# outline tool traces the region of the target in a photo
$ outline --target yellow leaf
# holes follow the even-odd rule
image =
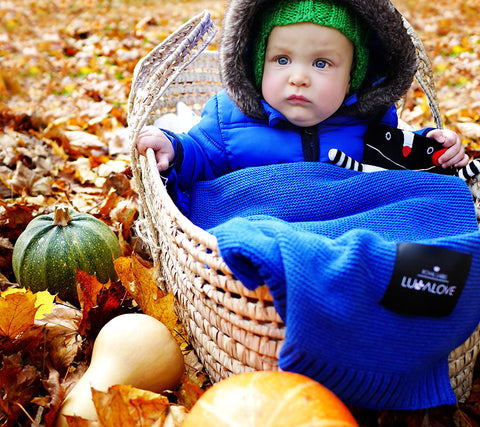
[[[92,389],[92,397],[98,416],[99,426],[106,426],[145,427],[155,425],[163,425],[165,419],[168,411],[169,403],[166,397],[159,394],[125,385],[114,385],[104,392]]]
[[[203,394],[205,391],[202,387],[202,381],[206,383],[206,378],[203,374],[199,374],[200,377],[196,382],[193,376],[183,376],[179,389],[175,392],[178,398],[178,403],[185,406],[189,411],[193,406]]]
[[[447,63],[440,63],[436,65],[435,70],[436,73],[441,73],[445,72],[448,68],[448,67]]]
[[[455,84],[458,86],[464,86],[470,82],[470,79],[464,76],[460,76]]]
[[[134,281],[131,258],[127,257],[120,257],[114,260],[114,267],[119,279],[122,283],[124,287],[126,287],[128,290],[135,285],[133,283]]]
[[[76,86],[73,84],[66,84],[63,88],[63,93],[67,95],[70,94],[76,90]]]
[[[93,69],[88,66],[82,66],[80,69],[80,74],[83,75],[87,75],[93,72]]]
[[[35,293],[36,299],[35,306],[37,307],[37,311],[34,319],[40,319],[44,317],[44,316],[52,311],[55,305],[54,304],[55,296],[51,295],[47,290],[43,291]]]
[[[5,297],[8,295],[14,294],[17,293],[25,293],[28,291],[24,288],[9,288],[0,293],[0,297]]]
[[[159,320],[172,332],[175,327],[179,319],[174,311],[174,297],[171,292],[166,295],[158,288],[157,281],[157,268],[144,266],[133,253],[130,259],[125,257],[116,259],[114,263],[117,274],[124,287],[125,287],[144,313],[149,315]]]
[[[154,305],[152,309],[152,315],[162,322],[170,331],[173,331],[178,320],[178,318],[174,310],[174,296],[172,292],[169,292],[167,295],[159,299]]]
[[[41,69],[37,66],[35,65],[33,65],[29,67],[28,71],[29,75],[34,76],[35,76],[41,73]]]
[[[55,305],[54,302],[55,296],[50,294],[47,290],[43,291],[40,291],[34,294],[35,298],[35,307],[37,310],[34,319],[37,320],[42,319],[46,314],[51,313]],[[12,294],[19,293],[25,293],[28,291],[24,288],[17,289],[15,288],[10,288],[1,293],[1,297],[5,297]]]
[[[11,19],[7,19],[6,22],[6,26],[7,30],[12,30],[16,28],[18,24],[15,20]]]
[[[34,324],[35,314],[37,310],[35,306],[36,299],[33,293],[29,290],[24,292],[3,292],[0,296],[0,335],[7,337],[14,340],[18,335],[27,330],[30,326]]]
[[[451,51],[453,54],[457,55],[466,51],[467,49],[466,50],[463,46],[457,45],[455,47],[454,45]]]

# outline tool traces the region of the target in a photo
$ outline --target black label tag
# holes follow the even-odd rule
[[[439,317],[448,316],[453,310],[463,290],[468,276],[471,263],[471,255],[441,247],[412,243],[398,243],[394,269],[391,280],[381,302],[384,307],[397,313],[422,316]]]

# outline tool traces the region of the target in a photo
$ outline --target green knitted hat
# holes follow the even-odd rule
[[[368,31],[356,15],[352,13],[342,4],[334,0],[281,0],[271,7],[262,12],[260,20],[259,30],[254,40],[253,47],[253,67],[256,87],[261,86],[266,48],[269,34],[275,26],[286,25],[304,22],[309,22],[337,29],[349,39],[351,40],[354,46],[354,61],[351,76],[351,90],[357,90],[362,83],[366,73],[368,65],[369,52],[367,46]]]

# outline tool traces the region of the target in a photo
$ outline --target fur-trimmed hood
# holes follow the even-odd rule
[[[403,24],[403,18],[388,0],[335,0],[346,4],[365,21],[371,30],[369,46],[370,52],[370,60],[366,78],[361,88],[356,91],[358,101],[352,105],[341,107],[342,114],[350,114],[365,117],[380,114],[404,95],[412,83],[416,68],[416,53],[415,48]],[[243,113],[251,117],[260,119],[264,117],[264,111],[261,102],[261,94],[255,86],[253,79],[250,49],[255,27],[255,19],[261,7],[279,0],[230,0],[225,13],[222,36],[220,44],[220,71],[222,82],[228,94]]]

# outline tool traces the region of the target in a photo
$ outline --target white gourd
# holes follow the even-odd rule
[[[90,365],[85,373],[67,396],[60,410],[55,423],[55,427],[68,427],[64,415],[73,415],[92,420],[97,420],[97,415],[92,399],[91,388],[106,392],[110,386],[118,384],[129,385],[137,388],[159,393],[165,390],[173,390],[177,388],[184,372],[184,360],[179,346],[165,325],[153,317],[143,314],[123,314],[109,321],[100,331],[95,341]]]

